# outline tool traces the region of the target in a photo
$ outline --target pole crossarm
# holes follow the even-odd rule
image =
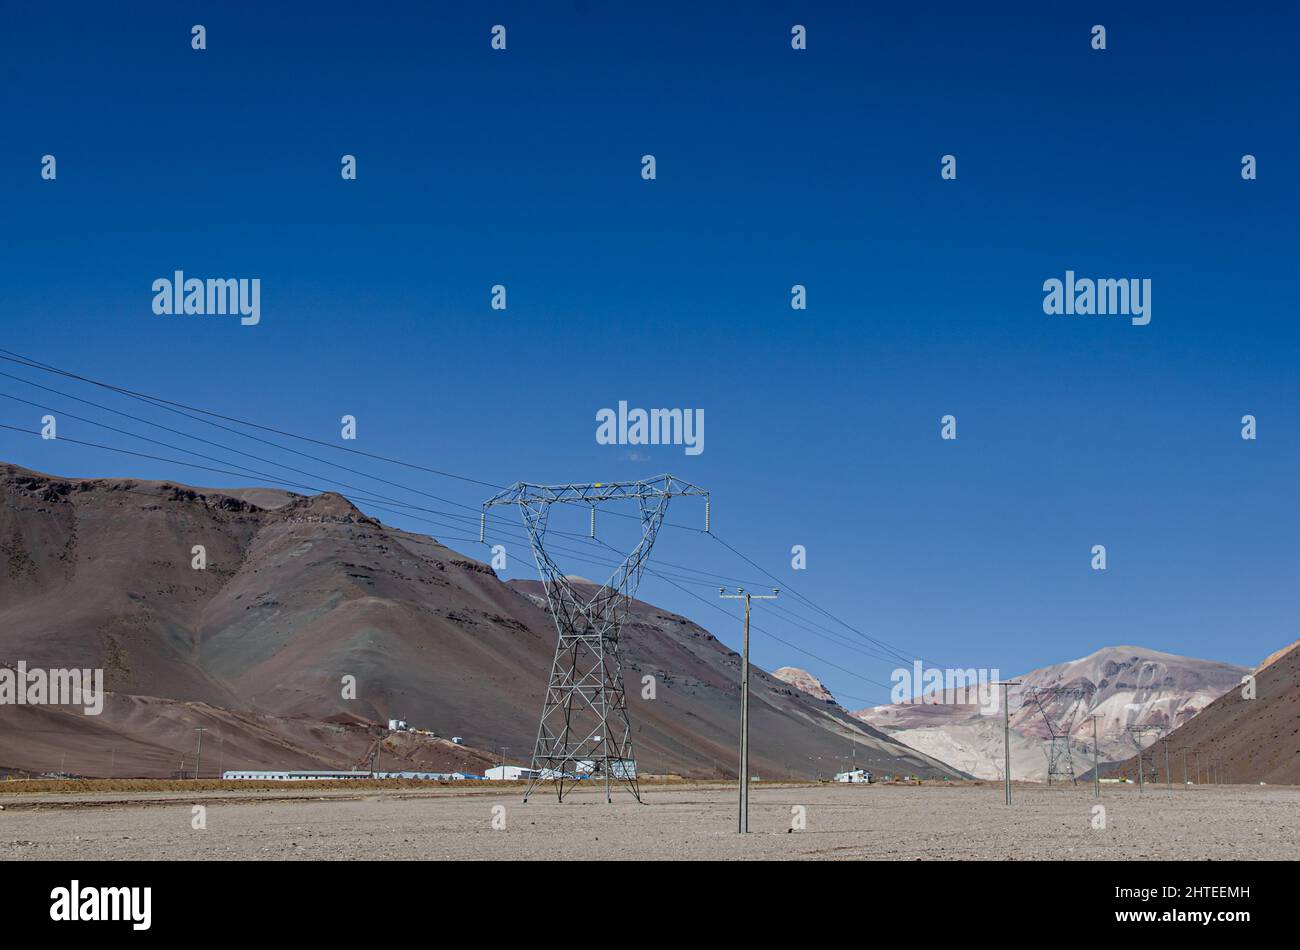
[[[581,504],[588,505],[617,500],[648,500],[682,496],[708,497],[710,492],[668,474],[649,479],[626,482],[605,482],[552,485],[518,482],[495,495],[483,504],[484,510],[501,505],[546,504]]]

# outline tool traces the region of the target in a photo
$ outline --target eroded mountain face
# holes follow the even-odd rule
[[[1086,717],[1097,715],[1098,758],[1102,763],[1123,760],[1136,752],[1129,726],[1153,725],[1164,735],[1189,721],[1220,696],[1238,685],[1247,668],[1129,646],[1107,647],[1080,659],[1047,667],[1014,678],[1024,685],[1009,688],[1010,726],[1020,738],[1013,742],[1013,777],[1040,781],[1047,776],[1047,741],[1051,734],[1069,732],[1079,774],[1092,767],[1093,726]],[[982,711],[978,705],[946,703],[942,694],[920,703],[891,705],[858,711],[854,714],[906,743],[986,779],[1002,776],[1002,709]],[[1065,687],[1082,695],[1033,695],[1032,688]],[[1144,745],[1156,741],[1157,732],[1144,737]]]

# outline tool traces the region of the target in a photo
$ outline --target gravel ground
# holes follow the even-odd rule
[[[1300,860],[1300,788],[1217,785],[1187,789],[1102,787],[1105,829],[1094,828],[1092,788],[1017,787],[1014,807],[1004,805],[1002,786],[824,786],[755,786],[751,796],[750,835],[736,835],[736,790],[720,786],[647,788],[645,805],[637,805],[625,791],[612,805],[590,791],[573,793],[562,805],[542,795],[523,805],[518,790],[487,788],[418,791],[199,793],[0,796],[0,860],[45,859],[470,859],[597,858],[656,859],[1065,859]],[[192,829],[194,804],[206,807],[206,829]],[[806,827],[790,832],[795,805],[805,808]],[[505,829],[493,830],[493,818],[504,819]]]

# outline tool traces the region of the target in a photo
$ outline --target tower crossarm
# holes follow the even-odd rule
[[[518,482],[496,494],[483,504],[485,509],[502,505],[572,504],[589,505],[618,500],[636,500],[647,501],[679,496],[710,496],[708,491],[668,474],[638,481],[581,483],[552,485]]]

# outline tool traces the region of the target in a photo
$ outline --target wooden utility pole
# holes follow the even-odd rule
[[[1002,702],[1004,714],[1004,776],[1005,802],[1008,806],[1012,804],[1011,784],[1011,760],[1009,742],[1009,712],[1008,687],[1014,685],[1020,685],[1020,681],[1002,681],[993,685],[1002,687]]]
[[[196,762],[195,779],[198,780],[200,776],[201,762],[202,735],[207,730],[201,726],[195,730],[198,734],[197,745]]]
[[[1099,758],[1097,724],[1098,716],[1094,714],[1087,718],[1092,721],[1094,745],[1093,751],[1094,769],[1094,797],[1100,798]]]

